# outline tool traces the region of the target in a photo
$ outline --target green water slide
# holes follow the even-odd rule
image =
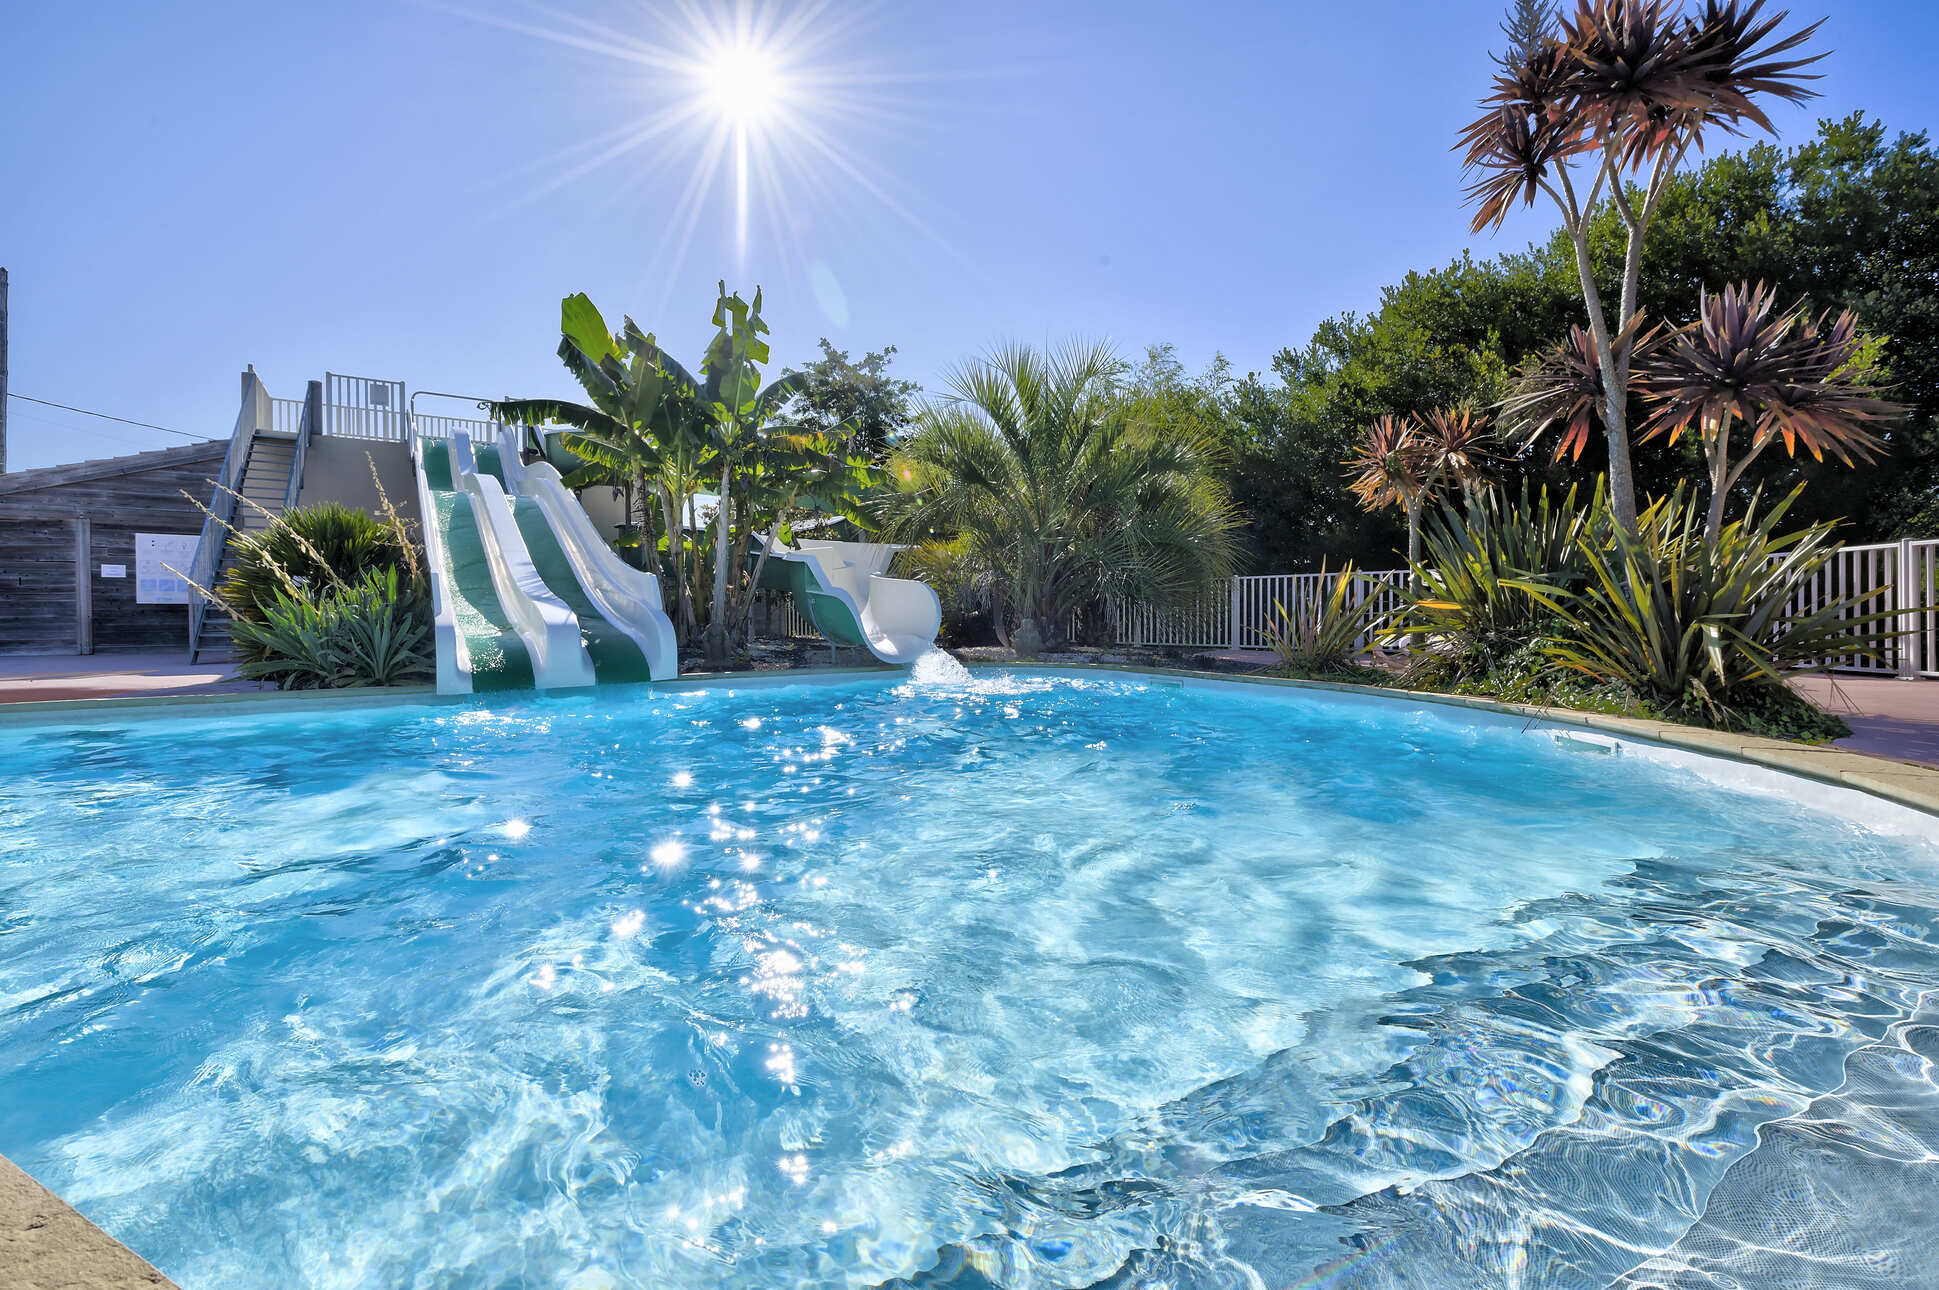
[[[763,566],[760,586],[764,589],[786,590],[808,616],[818,632],[832,644],[850,648],[867,648],[867,639],[854,612],[846,601],[822,588],[809,565],[794,560],[770,558]]]
[[[647,659],[634,639],[606,618],[579,581],[572,562],[556,536],[539,502],[529,496],[511,499],[514,518],[535,568],[548,589],[570,608],[578,620],[583,645],[591,659],[598,682],[645,682],[653,680]],[[479,470],[496,472],[500,469],[496,449],[477,448]]]
[[[449,443],[429,439],[420,445],[421,496],[427,528],[436,528],[427,544],[439,582],[439,691],[530,689],[536,681],[527,648],[499,601],[471,499],[454,487]],[[447,658],[446,628],[447,621],[461,657]]]

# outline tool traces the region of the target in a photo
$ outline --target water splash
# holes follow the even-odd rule
[[[912,686],[931,689],[940,688],[966,689],[973,685],[973,675],[962,663],[941,649],[930,649],[918,657],[911,670],[908,683]]]

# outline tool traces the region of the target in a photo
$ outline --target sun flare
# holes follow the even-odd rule
[[[451,13],[574,52],[607,57],[614,72],[605,90],[624,106],[608,130],[574,141],[555,155],[520,166],[505,182],[544,177],[521,188],[519,201],[538,201],[602,167],[628,169],[627,186],[654,188],[666,196],[660,237],[646,258],[654,279],[670,290],[699,229],[726,226],[740,264],[756,245],[811,282],[818,261],[803,232],[823,218],[871,205],[888,211],[947,248],[948,242],[899,196],[895,177],[881,166],[882,146],[941,123],[926,91],[963,73],[923,65],[913,50],[865,48],[876,22],[874,6],[839,6],[832,0],[645,0],[637,20],[620,29],[534,3],[526,16],[452,8]]]
[[[758,127],[784,106],[785,82],[777,59],[767,50],[749,43],[722,48],[700,65],[698,76],[701,92],[709,108],[721,118],[739,127]]]

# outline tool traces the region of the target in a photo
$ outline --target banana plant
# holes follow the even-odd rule
[[[761,316],[762,292],[757,288],[751,305],[721,283],[712,320],[717,331],[703,358],[701,396],[710,418],[705,434],[720,481],[714,521],[715,537],[712,598],[704,640],[706,660],[713,667],[727,662],[736,621],[745,617],[755,585],[741,578],[733,558],[738,545],[733,538],[736,476],[758,470],[764,454],[773,453],[788,436],[809,433],[807,427],[779,422],[777,417],[803,387],[805,374],[791,371],[762,387],[761,367],[769,361],[768,328]],[[752,526],[743,524],[742,531],[751,542]]]
[[[698,629],[683,516],[690,514],[693,493],[718,454],[710,411],[693,376],[627,316],[618,334],[611,331],[600,312],[583,292],[562,300],[559,357],[588,395],[588,404],[556,399],[506,399],[492,404],[493,417],[508,423],[535,426],[554,424],[573,427],[562,436],[565,448],[597,471],[615,473],[637,482],[642,495],[657,499],[667,550],[657,558],[683,643],[692,640]],[[593,472],[577,473],[580,483],[590,482]]]

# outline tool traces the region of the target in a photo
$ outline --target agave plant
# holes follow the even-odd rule
[[[356,686],[389,686],[431,679],[435,672],[426,606],[408,582],[400,582],[397,565],[381,569],[367,569],[353,580],[314,593],[305,589],[275,594],[258,619],[237,619],[232,628],[235,642],[245,655],[237,670],[245,678],[274,681],[282,689],[323,689]]]
[[[1874,458],[1884,446],[1871,425],[1896,414],[1897,407],[1872,395],[1860,357],[1867,346],[1852,311],[1812,320],[1801,303],[1779,313],[1772,290],[1761,284],[1727,286],[1720,294],[1702,293],[1698,321],[1672,335],[1642,366],[1639,383],[1653,410],[1644,427],[1643,440],[1666,434],[1672,442],[1694,424],[1707,460],[1710,492],[1704,531],[1706,542],[1715,545],[1722,531],[1726,499],[1746,470],[1771,443],[1781,440],[1791,456],[1801,445],[1820,461],[1829,452],[1847,465]],[[1749,440],[1733,453],[1733,431],[1741,423]]]
[[[1783,686],[1791,670],[1839,656],[1877,657],[1894,633],[1884,625],[1891,615],[1855,612],[1873,592],[1794,614],[1797,593],[1820,573],[1834,551],[1833,523],[1782,534],[1778,527],[1798,492],[1760,515],[1754,498],[1745,518],[1726,525],[1713,542],[1704,540],[1700,502],[1682,488],[1647,509],[1634,536],[1612,526],[1607,541],[1581,542],[1587,582],[1575,592],[1528,581],[1525,590],[1557,615],[1561,628],[1543,648],[1563,666],[1605,681],[1614,681],[1665,709],[1727,725],[1745,708]]]
[[[1463,131],[1457,144],[1472,177],[1466,195],[1476,208],[1472,231],[1499,227],[1513,209],[1545,195],[1556,204],[1573,247],[1592,345],[1580,347],[1600,369],[1601,420],[1609,450],[1609,496],[1616,520],[1634,534],[1638,516],[1630,455],[1627,395],[1638,332],[1634,330],[1645,235],[1676,166],[1713,131],[1773,130],[1759,99],[1801,102],[1814,95],[1804,69],[1817,59],[1794,56],[1818,25],[1779,35],[1785,13],[1763,18],[1764,0],[1706,0],[1691,14],[1662,0],[1577,0],[1574,8],[1545,31],[1536,6],[1521,4],[1509,29],[1513,45],[1481,106],[1484,113]],[[1594,272],[1589,230],[1607,202],[1627,233],[1619,299],[1612,315],[1605,306]]]
[[[1533,585],[1552,595],[1574,591],[1585,577],[1582,548],[1596,530],[1594,517],[1604,512],[1600,493],[1586,506],[1579,504],[1576,488],[1557,502],[1545,488],[1532,500],[1524,483],[1518,505],[1489,490],[1475,495],[1461,510],[1444,503],[1424,529],[1425,558],[1414,566],[1411,585],[1402,591],[1403,603],[1393,621],[1389,634],[1419,637],[1429,643],[1414,664],[1418,674],[1446,677],[1489,672],[1503,658],[1542,634],[1551,609],[1530,590]]]
[[[1360,652],[1366,643],[1384,628],[1386,615],[1371,609],[1387,586],[1382,580],[1356,574],[1351,561],[1327,585],[1325,569],[1321,569],[1320,591],[1310,596],[1296,596],[1291,611],[1280,601],[1274,600],[1274,617],[1262,630],[1269,646],[1285,667],[1297,673],[1312,675],[1343,670]]]

